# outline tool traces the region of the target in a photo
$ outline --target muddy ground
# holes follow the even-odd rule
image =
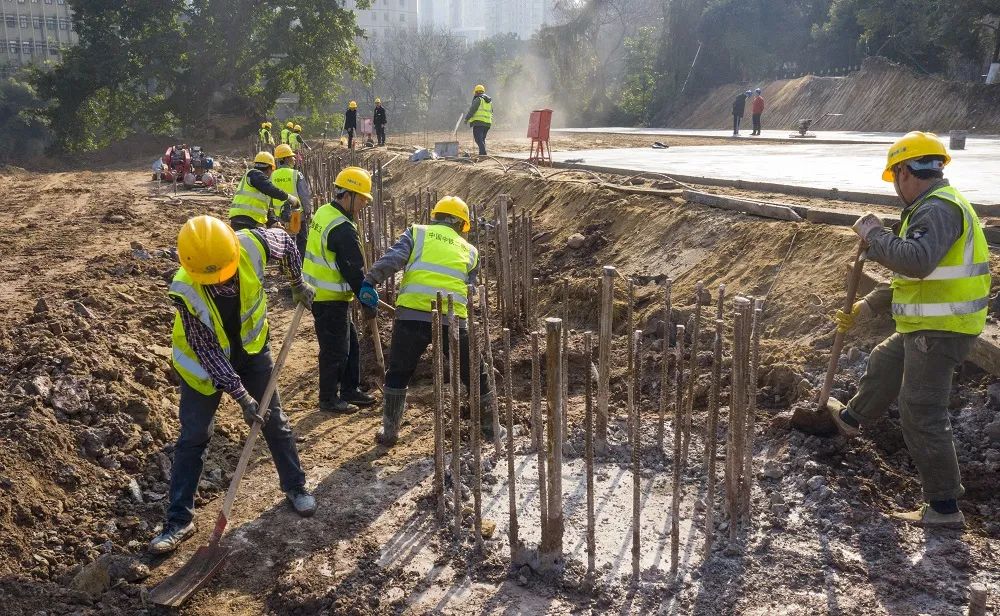
[[[222,572],[180,611],[185,614],[607,613],[732,614],[964,614],[970,583],[1000,583],[999,436],[995,419],[1000,400],[992,377],[966,364],[952,399],[952,415],[968,492],[961,504],[970,522],[967,530],[926,532],[890,523],[886,513],[918,503],[919,486],[891,409],[887,422],[855,441],[809,436],[787,429],[789,408],[818,389],[832,337],[828,318],[843,294],[844,266],[851,259],[854,236],[839,227],[767,221],[656,196],[625,194],[583,182],[548,182],[522,174],[454,163],[412,164],[396,160],[387,189],[399,200],[426,186],[490,208],[502,192],[534,217],[538,317],[562,313],[556,282],[570,280],[570,444],[566,459],[568,573],[554,580],[524,568],[510,570],[506,540],[506,466],[487,457],[486,516],[499,524],[482,557],[437,527],[430,499],[432,435],[430,371],[421,371],[413,384],[400,446],[387,453],[371,441],[380,420],[377,409],[335,417],[316,410],[315,336],[307,316],[281,379],[282,401],[294,424],[304,465],[321,507],[315,517],[301,520],[284,505],[265,447],[258,447],[234,510],[229,541],[238,550]],[[176,231],[188,216],[208,212],[224,216],[227,201],[204,191],[158,196],[141,160],[117,170],[46,174],[4,170],[0,254],[7,265],[0,278],[0,497],[0,595],[9,614],[159,613],[144,602],[147,590],[179,567],[208,536],[246,430],[232,401],[220,408],[200,497],[199,533],[174,555],[152,560],[142,550],[162,518],[178,397],[168,359],[172,313],[164,294],[176,265],[172,251]],[[612,392],[612,448],[598,462],[601,579],[593,591],[583,587],[579,479],[583,382],[590,369],[582,353],[582,331],[597,329],[597,276],[605,263],[636,279],[636,324],[646,332],[659,332],[660,281],[673,277],[676,320],[688,319],[695,282],[765,298],[752,527],[730,546],[722,533],[708,559],[700,552],[704,505],[705,377],[698,382],[692,459],[684,478],[682,563],[676,580],[668,575],[663,531],[671,522],[662,501],[669,493],[671,456],[655,443],[662,334],[647,334],[640,408],[643,415],[643,577],[634,586],[619,538],[629,534],[630,487],[625,431],[625,287],[618,287]],[[512,356],[522,537],[537,537],[537,479],[530,462],[530,351],[524,331],[514,331]],[[892,327],[882,319],[853,333],[834,392],[845,401],[853,392],[867,353]],[[274,336],[284,332],[292,306],[279,276],[269,282]],[[586,236],[582,248],[567,246],[573,232]],[[382,323],[383,342],[388,344],[390,323]],[[725,409],[718,436],[724,443]]]

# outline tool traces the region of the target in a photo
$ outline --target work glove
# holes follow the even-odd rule
[[[374,310],[378,306],[379,296],[377,291],[368,281],[364,281],[358,294],[358,298],[361,304]]]
[[[248,393],[244,393],[241,397],[236,399],[242,410],[243,416],[245,421],[248,425],[252,426],[254,422],[266,423],[270,416],[270,409],[265,409],[263,413],[260,412],[259,405],[257,401]]]
[[[855,222],[852,228],[861,239],[867,243],[867,238],[872,231],[883,228],[883,222],[879,217],[872,213],[866,213]]]
[[[859,300],[853,304],[851,311],[847,313],[842,310],[837,310],[833,318],[837,326],[838,333],[845,333],[853,329],[860,319],[862,321],[868,320],[873,314],[871,308],[865,300]]]
[[[303,281],[299,281],[291,286],[291,290],[292,298],[296,304],[300,304],[310,310],[312,307],[316,292],[312,287]]]

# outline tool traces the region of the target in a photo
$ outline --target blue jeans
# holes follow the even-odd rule
[[[211,395],[204,395],[190,387],[182,378],[179,411],[181,429],[174,453],[169,496],[170,501],[167,516],[168,523],[186,525],[194,518],[194,498],[203,470],[208,445],[213,435],[215,414],[223,393],[218,391]],[[276,467],[282,492],[305,486],[305,476],[300,463],[293,433],[286,416],[281,409],[278,393],[276,390],[269,405],[272,412],[262,431]],[[258,354],[252,356],[243,364],[234,367],[251,396],[258,400],[262,397],[273,368],[268,346]]]
[[[487,155],[486,143],[486,139],[490,126],[481,124],[473,124],[472,127],[474,141],[477,145],[479,150],[479,155]]]

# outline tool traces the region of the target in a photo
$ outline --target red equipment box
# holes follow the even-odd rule
[[[533,110],[530,115],[527,137],[533,139],[544,141],[548,141],[550,136],[550,129],[553,110],[549,109]]]

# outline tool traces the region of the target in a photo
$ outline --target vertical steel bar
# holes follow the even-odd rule
[[[706,559],[710,557],[714,538],[714,522],[716,503],[716,459],[718,418],[720,402],[721,373],[723,357],[723,347],[724,323],[722,319],[716,319],[715,326],[714,350],[709,405],[709,414],[706,435],[706,451],[705,455],[707,473],[705,521],[704,533],[705,537],[703,556]],[[720,287],[720,296],[725,290]]]
[[[517,509],[514,447],[513,416],[514,412],[513,403],[513,374],[512,370],[510,332],[509,328],[504,328],[502,332],[503,337],[504,371],[505,404],[506,412],[507,444],[506,452],[507,456],[509,511],[509,523],[508,530],[511,553],[511,563],[516,562],[520,545]]]
[[[682,459],[681,460],[682,440],[683,379],[683,367],[685,326],[676,325],[676,334],[674,368],[675,386],[674,423],[674,435],[671,514],[671,574],[676,574],[679,566],[679,524]]]
[[[539,482],[539,493],[543,538],[547,531],[545,524],[547,520],[547,480],[543,420],[541,412],[541,381],[539,332],[531,332],[531,339],[532,354],[531,395],[532,440],[536,451]]]
[[[660,381],[660,399],[657,432],[657,442],[658,450],[661,454],[664,450],[665,430],[665,420],[666,410],[669,405],[669,359],[668,349],[671,331],[671,301],[672,281],[668,277],[664,283],[664,300],[662,354]]]
[[[459,324],[454,307],[454,296],[448,293],[448,320],[450,387],[452,433],[451,437],[453,500],[454,512],[454,522],[453,531],[456,541],[460,541],[462,537],[462,498],[461,463],[460,380],[460,363]]]
[[[434,415],[433,419],[435,472],[434,477],[434,490],[436,498],[438,522],[444,525],[446,517],[446,507],[444,489],[444,461],[443,438],[443,359],[441,315],[442,299],[440,291],[437,295],[436,307],[432,312],[432,325],[434,377]]]
[[[592,581],[595,574],[596,539],[595,530],[594,468],[594,452],[593,431],[594,427],[593,408],[593,377],[592,373],[593,337],[591,332],[587,331],[584,335],[585,407],[585,451],[587,506],[587,551],[588,555],[587,574],[588,579]]]
[[[548,474],[547,478],[548,516],[546,525],[549,531],[541,547],[542,557],[548,566],[562,558],[563,536],[562,484],[562,388],[561,384],[562,366],[561,340],[562,320],[555,318],[546,318],[546,384],[547,420],[546,441]]]
[[[688,374],[688,387],[685,411],[685,424],[684,439],[682,447],[682,459],[687,463],[691,435],[694,399],[694,388],[699,375],[698,364],[698,355],[700,347],[699,337],[700,333],[700,324],[702,301],[702,295],[704,287],[704,282],[700,280],[696,282],[695,295],[695,303],[691,333],[692,338]]]
[[[475,548],[479,552],[483,551],[482,522],[482,490],[481,427],[481,398],[480,379],[475,377],[481,373],[480,367],[481,363],[478,325],[473,306],[470,305],[467,318],[469,375],[470,441],[473,456],[472,465],[473,477],[474,525]],[[467,288],[468,297],[474,297],[475,289],[471,284]]]
[[[598,368],[599,373],[597,393],[596,448],[598,452],[604,452],[607,447],[607,442],[610,388],[611,341],[612,335],[613,317],[614,280],[618,270],[611,266],[604,266],[601,281],[601,306],[598,343],[599,347]]]
[[[632,417],[631,425],[633,490],[632,531],[632,569],[633,575],[637,580],[640,573],[640,556],[641,514],[640,510],[641,482],[640,454],[641,416],[640,408],[641,402],[642,365],[641,360],[641,330],[635,330],[633,334],[633,346],[634,350],[632,382],[631,388],[634,402],[630,410]]]

